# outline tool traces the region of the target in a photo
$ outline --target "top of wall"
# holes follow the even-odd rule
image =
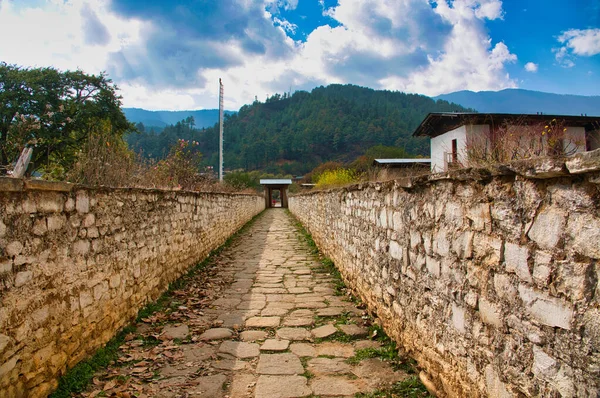
[[[155,193],[201,194],[214,194],[230,196],[263,196],[258,193],[240,193],[218,192],[191,191],[168,189],[133,187],[126,187],[90,186],[65,182],[59,182],[36,179],[20,179],[8,177],[0,177],[0,192],[21,192],[38,191],[61,192],[69,192],[81,189],[97,191],[109,191]]]
[[[352,191],[361,190],[370,186],[380,187],[391,186],[396,186],[407,189],[411,189],[438,181],[446,180],[463,181],[486,181],[498,176],[519,176],[526,179],[536,180],[579,176],[586,178],[593,183],[600,184],[600,149],[581,153],[565,158],[543,158],[520,160],[505,164],[492,165],[481,168],[465,168],[442,173],[428,174],[406,177],[384,182],[365,182],[339,188],[331,188],[299,193],[291,196],[300,196],[316,194],[326,191]]]

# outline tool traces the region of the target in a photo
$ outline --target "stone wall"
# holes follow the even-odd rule
[[[600,263],[600,155],[596,153],[578,156],[568,161],[520,162],[490,170],[468,170],[381,183],[367,183],[347,188],[301,194],[289,198],[290,210],[309,230],[317,244],[337,265],[347,283],[380,318],[386,330],[408,354],[418,361],[423,382],[439,396],[542,397],[596,397],[600,395]]]
[[[102,346],[121,328],[131,321],[144,304],[157,298],[172,282],[205,257],[254,216],[264,209],[264,198],[256,195],[201,193],[136,189],[92,189],[64,184],[0,178],[0,389],[2,397],[42,397],[57,386],[57,377]]]

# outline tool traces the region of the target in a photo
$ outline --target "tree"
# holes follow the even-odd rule
[[[88,75],[80,71],[70,71],[62,72],[53,68],[25,68],[0,62],[0,173],[4,174],[15,160],[23,147],[30,146],[34,148],[30,171],[43,170],[47,173],[54,169],[68,170],[76,160],[77,153],[89,139],[97,125],[101,122],[108,123],[107,129],[113,136],[121,136],[126,132],[134,130],[134,126],[128,122],[121,109],[120,97],[117,93],[117,88],[105,74]]]

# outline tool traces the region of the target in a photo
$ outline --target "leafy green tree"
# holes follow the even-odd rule
[[[30,146],[34,148],[30,171],[41,170],[48,172],[54,168],[69,169],[76,159],[78,152],[89,139],[98,123],[108,123],[107,129],[113,136],[120,136],[133,129],[132,124],[128,122],[121,109],[120,97],[117,93],[117,88],[105,74],[88,75],[80,71],[60,71],[53,68],[25,68],[0,62],[0,173],[5,173],[16,159],[23,147]]]
[[[263,102],[255,101],[251,104],[242,106],[237,113],[226,117],[225,121],[224,164],[226,169],[260,170],[276,174],[290,174],[298,176],[308,172],[321,163],[335,161],[347,164],[365,153],[366,148],[387,148],[381,157],[411,157],[429,154],[429,139],[411,136],[414,130],[429,112],[467,111],[458,105],[419,95],[388,91],[378,91],[358,86],[334,84],[326,87],[317,87],[310,92],[298,91],[290,95],[275,94]],[[149,134],[131,135],[128,139],[131,146],[148,157],[162,158],[178,138],[197,140],[204,155],[204,165],[218,167],[219,130],[217,125],[201,130],[184,121],[168,127],[159,135]]]

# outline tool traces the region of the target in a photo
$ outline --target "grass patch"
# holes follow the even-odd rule
[[[354,396],[357,398],[426,398],[432,397],[428,392],[417,376],[413,375],[405,380],[395,383],[392,387],[368,393],[358,393]]]
[[[349,324],[353,323],[349,312],[346,311],[341,314],[336,316],[324,316],[314,315],[314,327],[317,327],[332,323],[337,326],[338,325]]]
[[[311,372],[309,370],[305,370],[305,372],[300,376],[303,376],[310,380],[310,379],[315,377],[315,375]]]
[[[77,364],[60,378],[57,390],[50,394],[49,398],[70,398],[73,394],[83,392],[93,379],[95,372],[108,367],[112,363],[117,361],[119,356],[119,348],[125,341],[125,336],[136,331],[135,326],[131,325],[125,327],[120,331],[103,347],[97,350],[92,357]],[[236,238],[247,230],[263,213],[260,213],[254,217],[239,230],[231,236],[218,248],[212,251],[207,258],[191,268],[185,275],[169,284],[168,290],[155,301],[149,303],[139,310],[135,321],[138,322],[170,307],[173,297],[173,292],[183,288],[198,274],[214,262],[216,258],[225,248],[229,247]],[[161,342],[155,338],[143,337],[143,344],[150,346],[157,345]]]
[[[366,359],[374,358],[378,358],[389,363],[396,370],[401,370],[408,374],[416,374],[416,367],[417,363],[411,358],[403,357],[398,354],[398,349],[395,342],[387,336],[381,327],[377,325],[372,325],[370,328],[370,335],[375,337],[373,339],[381,343],[381,347],[360,349],[356,351],[354,356],[345,361],[350,364],[355,365]]]
[[[74,367],[65,375],[60,379],[58,389],[50,395],[50,398],[70,398],[72,394],[82,392],[88,385],[97,370],[104,368],[118,360],[119,354],[119,347],[124,343],[126,335],[135,332],[135,327],[131,326],[127,326],[120,331],[114,338],[107,343],[105,347],[101,348],[90,358],[81,362]]]

